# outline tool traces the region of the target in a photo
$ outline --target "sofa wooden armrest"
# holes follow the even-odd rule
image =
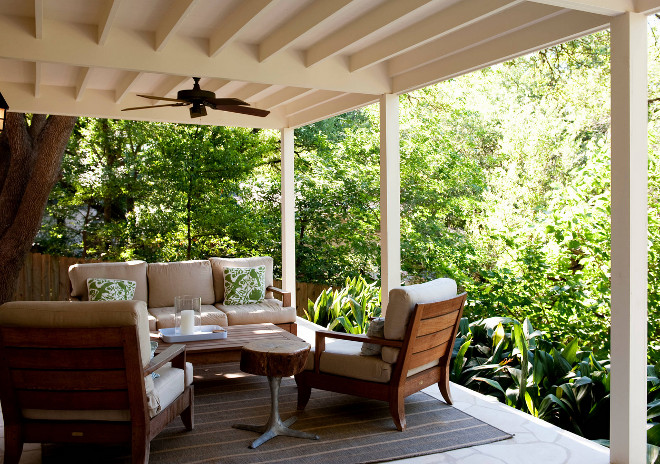
[[[176,344],[170,346],[162,352],[152,358],[149,364],[144,369],[144,376],[149,375],[164,365],[168,362],[172,361],[173,367],[179,368],[185,370],[185,344]]]
[[[291,305],[291,294],[290,292],[286,292],[279,288],[273,286],[269,286],[265,289],[268,291],[278,294],[282,296],[282,302],[284,307],[290,307]]]

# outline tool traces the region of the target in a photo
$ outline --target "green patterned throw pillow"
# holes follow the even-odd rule
[[[115,279],[99,278],[88,278],[87,282],[89,297],[89,301],[101,301],[124,300],[132,300],[136,289],[136,281]]]
[[[261,302],[265,297],[265,275],[266,267],[262,265],[252,268],[243,267],[239,268],[234,268],[228,267],[224,268],[225,305],[237,305],[255,303]]]

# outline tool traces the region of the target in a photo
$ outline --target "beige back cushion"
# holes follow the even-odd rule
[[[147,307],[144,301],[128,300],[130,301],[92,301],[77,302],[59,301],[24,301],[7,303],[0,307],[0,325],[12,327],[73,328],[120,327],[137,325],[142,365],[146,366],[150,361],[151,355]],[[145,387],[151,415],[160,410],[160,400],[154,392],[154,385],[152,377],[149,375],[145,377]]]
[[[386,339],[403,340],[415,305],[419,303],[430,303],[448,299],[457,296],[457,286],[454,280],[447,278],[441,278],[429,282],[402,287],[395,287],[389,291],[389,300],[385,315],[384,334]],[[398,356],[399,348],[383,347],[382,358],[385,362],[394,363]]]
[[[172,307],[176,296],[186,295],[199,296],[202,304],[213,304],[215,300],[211,264],[206,260],[196,260],[167,263],[149,263],[147,273],[149,288],[149,307]]]
[[[224,301],[224,273],[223,271],[225,267],[255,267],[261,265],[266,266],[265,281],[266,287],[273,285],[273,258],[265,256],[263,257],[235,258],[223,258],[215,257],[209,258],[213,272],[213,284],[215,292],[216,301],[220,303]],[[272,298],[272,292],[266,292],[266,298]]]
[[[143,261],[131,261],[127,262],[90,263],[76,264],[69,267],[69,277],[71,284],[71,296],[80,300],[87,301],[88,297],[87,278],[103,278],[129,280],[136,282],[136,289],[133,299],[147,302],[148,289],[147,288],[147,263]]]

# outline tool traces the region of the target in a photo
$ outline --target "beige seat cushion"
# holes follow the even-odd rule
[[[156,321],[154,330],[166,328],[173,328],[175,325],[175,308],[171,306],[169,307],[149,308],[149,311]],[[228,325],[227,315],[212,305],[201,305],[202,318],[201,323],[203,325],[217,325],[225,327]]]
[[[142,364],[146,366],[150,362],[151,354],[147,307],[144,301],[128,300],[130,301],[88,301],[78,302],[56,301],[27,301],[6,303],[0,307],[0,325],[12,327],[70,328],[83,328],[137,326]],[[161,411],[160,400],[154,386],[154,382],[151,376],[145,376],[145,386],[150,414],[154,415]]]
[[[320,365],[320,371],[324,373],[343,376],[356,379],[381,383],[389,382],[394,368],[393,364],[386,363],[379,355],[367,356],[361,355],[361,342],[326,338],[326,350],[321,354]],[[435,360],[424,365],[408,371],[407,378],[429,368],[438,365],[439,360]],[[314,346],[310,352],[305,366],[305,370],[313,370],[314,356]]]
[[[266,287],[273,285],[273,258],[265,256],[263,257],[233,258],[227,258],[213,257],[209,258],[213,273],[213,284],[216,298],[216,302],[221,303],[224,301],[224,273],[223,271],[225,267],[254,267],[262,265],[266,266],[265,281]],[[266,298],[268,299],[273,297],[271,292],[266,292]]]
[[[215,307],[225,313],[227,317],[229,325],[237,325],[263,323],[269,323],[278,324],[296,322],[296,309],[292,307],[282,307],[282,303],[278,299],[268,298],[259,303],[240,305],[230,305],[216,304]]]
[[[169,307],[173,306],[175,297],[183,295],[201,296],[201,303],[211,305],[216,302],[213,285],[213,280],[210,262],[206,260],[197,260],[166,263],[149,263],[147,271],[149,290],[149,298],[148,302],[150,308]]]
[[[446,278],[442,278],[421,284],[392,288],[389,293],[389,300],[386,312],[384,328],[385,338],[395,340],[403,340],[413,310],[416,304],[441,301],[457,296],[457,286],[454,280]],[[382,359],[386,362],[393,364],[398,358],[399,348],[383,347],[382,354]]]
[[[154,387],[156,394],[160,397],[161,408],[165,408],[175,400],[183,391],[185,381],[185,386],[189,386],[193,380],[193,367],[191,363],[186,363],[185,375],[181,369],[171,367],[171,363],[167,363],[156,371],[161,376],[154,380]],[[24,409],[22,412],[24,417],[30,419],[53,420],[84,420],[107,421],[130,421],[130,410],[58,410]],[[154,417],[156,414],[150,411],[150,417]]]
[[[148,295],[147,280],[147,263],[143,261],[130,261],[128,262],[86,263],[70,265],[68,273],[71,285],[71,296],[75,299],[87,301],[88,297],[87,278],[103,278],[129,280],[136,282],[136,288],[133,299],[147,302]]]

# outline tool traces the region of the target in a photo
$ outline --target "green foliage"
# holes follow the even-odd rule
[[[381,315],[381,299],[380,288],[374,283],[369,284],[363,277],[346,278],[345,286],[339,290],[327,289],[313,302],[308,299],[308,308],[305,312],[306,319],[332,330],[355,334],[361,334],[366,332],[370,318],[377,317]]]

